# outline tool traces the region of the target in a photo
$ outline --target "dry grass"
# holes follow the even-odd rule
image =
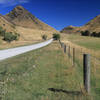
[[[0,16],[0,26],[1,26],[5,29],[10,32],[12,32],[16,31],[15,26],[11,23],[7,21],[4,17]]]
[[[41,40],[41,36],[45,34],[46,34],[48,38],[51,38],[53,33],[55,32],[49,31],[45,31],[33,29],[26,28],[20,27],[16,27],[17,31],[21,36],[20,35],[20,40],[27,41]]]
[[[99,48],[100,43],[100,39],[99,38],[85,37],[77,35],[73,35],[63,34],[60,36],[62,36],[61,40],[65,43],[67,44],[65,45],[69,45],[73,48],[75,48],[79,50],[80,52],[92,54],[90,55],[97,57],[99,60],[100,56],[100,46]]]
[[[71,49],[70,50],[71,57],[70,58],[72,63],[73,53],[73,48],[75,48],[75,66],[79,67],[79,70],[76,71],[78,71],[78,75],[82,75],[83,65],[83,55],[84,53],[88,54],[87,53],[91,55],[91,60],[90,58],[91,66],[91,96],[92,98],[90,99],[95,100],[99,100],[100,98],[100,84],[99,86],[100,80],[99,81],[100,77],[100,49],[98,48],[98,44],[100,44],[96,41],[100,41],[98,38],[81,37],[80,36],[68,35],[67,35],[62,35],[62,40],[68,47],[69,45]],[[92,48],[90,47],[87,48],[87,46],[89,43],[93,43],[93,41],[95,45]],[[68,54],[68,50],[67,48],[67,52]],[[96,49],[97,48],[99,49]]]
[[[47,35],[47,39],[48,39],[52,38],[52,34],[55,32],[49,31],[45,31],[32,29],[20,27],[17,26],[16,29],[17,31],[20,35],[20,39],[18,41],[14,41],[10,43],[5,42],[0,39],[0,49],[10,48],[20,46],[32,44],[37,43],[43,41],[42,39],[42,35],[46,34]]]
[[[66,100],[67,97],[67,100],[86,100],[83,98],[89,98],[85,96],[81,93],[82,88],[81,90],[80,86],[81,87],[83,88],[82,83],[82,77],[80,74],[78,77],[77,73],[79,70],[79,68],[77,67],[72,67],[71,62],[68,58],[66,54],[64,54],[64,53],[60,46],[57,42],[55,42],[50,45],[41,49],[36,50],[28,53],[17,56],[7,60],[0,63],[1,67],[0,68],[0,75],[2,75],[1,78],[3,78],[6,82],[6,87],[8,92],[4,95],[6,95],[4,100]],[[50,88],[54,88],[55,90],[55,92],[51,90],[48,89]]]

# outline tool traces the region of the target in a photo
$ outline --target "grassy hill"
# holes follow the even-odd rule
[[[80,27],[70,26],[66,27],[60,31],[63,33],[72,34],[80,34],[81,31],[83,31],[87,30],[91,32],[100,32],[100,15],[97,16],[84,25]]]
[[[5,19],[1,14],[0,17],[0,26],[4,28],[2,29],[6,29],[6,31],[11,32],[16,32],[15,25],[14,25],[10,22]]]
[[[20,46],[34,44],[35,43],[42,42],[43,41],[42,36],[42,35],[46,34],[44,35],[47,35],[47,39],[48,39],[52,38],[52,34],[54,34],[54,32],[50,31],[45,31],[33,29],[26,28],[17,26],[16,29],[17,33],[21,34],[20,35],[19,39],[17,41],[13,41],[10,43],[6,42],[2,40],[2,37],[0,37],[0,49],[4,49],[9,48]]]
[[[72,34],[70,35],[66,34],[62,34],[61,36],[61,40],[67,44],[71,45],[73,49],[74,47],[79,49],[80,51],[82,50],[85,52],[83,53],[88,53],[94,56],[96,56],[99,60],[100,58],[100,38],[92,37],[81,36]]]
[[[51,38],[52,38],[52,34],[57,32],[57,33],[59,32],[55,30],[55,29],[41,21],[37,18],[24,8],[21,6],[16,6],[12,11],[7,14],[3,16],[4,15],[0,15],[0,27],[4,27],[2,28],[8,32],[11,32],[20,34],[20,36],[18,40],[16,41],[10,42],[12,43],[8,43],[4,41],[3,40],[1,36],[0,37],[0,49],[9,48],[19,46],[26,45],[34,43],[41,42],[42,40],[42,35],[45,35],[43,34],[47,35],[48,39]]]
[[[89,37],[76,35],[70,34],[72,35],[64,34],[62,36],[62,40],[66,41],[70,40],[69,41],[73,42],[73,43],[87,48],[90,49],[98,51],[100,50],[100,38],[93,37]]]
[[[4,16],[7,20],[18,26],[21,26],[22,27],[34,29],[48,31],[56,31],[56,29],[55,29],[41,21],[33,15],[23,7],[21,6],[16,6],[13,10]]]

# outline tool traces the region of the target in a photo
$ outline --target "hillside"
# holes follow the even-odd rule
[[[69,26],[64,28],[64,29],[61,30],[62,33],[69,33],[67,34],[76,33],[80,33],[80,31],[84,31],[87,30],[91,32],[100,32],[100,15],[97,16],[86,24],[84,26],[80,27]]]
[[[15,25],[8,21],[1,15],[0,16],[0,26],[7,30],[7,31],[11,32],[12,31],[16,31],[15,26]]]
[[[100,15],[97,16],[86,24],[86,25],[83,26],[82,29],[87,30],[91,31],[89,32],[95,32],[93,31],[97,32],[100,32]]]
[[[16,6],[11,12],[3,16],[4,15],[0,15],[0,27],[4,27],[2,28],[4,29],[8,32],[15,32],[13,33],[18,32],[16,33],[20,34],[20,37],[18,41],[14,41],[10,43],[5,42],[0,35],[0,49],[9,48],[19,46],[26,45],[34,43],[41,42],[42,40],[41,36],[45,34],[46,34],[48,38],[51,38],[53,33],[55,32],[59,32],[57,31],[53,28],[46,24],[41,21],[29,12],[24,8],[21,6]]]
[[[25,28],[29,28],[41,30],[50,31],[56,31],[56,30],[48,25],[41,21],[33,15],[23,7],[21,6],[16,6],[13,10],[4,16],[7,20],[18,26],[21,26]]]
[[[75,27],[71,25],[71,26],[66,27],[59,32],[64,33],[71,34],[74,33],[79,33],[80,31],[80,27]]]

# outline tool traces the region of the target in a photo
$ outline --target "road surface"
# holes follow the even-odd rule
[[[0,50],[0,61],[4,60],[11,57],[21,54],[34,50],[48,45],[48,44],[52,43],[53,39],[50,39],[50,40],[40,43],[32,45],[19,47],[15,48],[8,49],[4,50]]]

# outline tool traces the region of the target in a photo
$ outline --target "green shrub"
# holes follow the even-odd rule
[[[60,40],[60,34],[54,33],[53,35],[53,39],[56,40]]]
[[[47,40],[47,35],[42,35],[42,39],[44,40]]]
[[[10,42],[14,40],[18,40],[19,36],[20,35],[16,33],[14,34],[11,32],[6,32],[4,38],[2,39],[8,42]]]
[[[98,37],[100,37],[100,31],[98,34]]]
[[[90,36],[90,32],[87,30],[85,31],[81,31],[81,35],[84,36]]]
[[[83,36],[87,36],[96,37],[100,37],[100,32],[96,33],[98,32],[91,32],[90,34],[90,32],[86,30],[87,31],[81,31],[81,35]]]
[[[98,33],[94,32],[90,34],[92,35],[90,36],[97,37]]]
[[[0,28],[0,35],[3,36],[5,35],[6,30],[2,30],[4,29],[1,27]]]
[[[5,31],[1,26],[0,29],[0,36],[2,36],[4,38],[2,39],[8,42],[10,42],[14,40],[18,40],[20,36],[21,35],[17,33],[7,32],[6,33],[6,29]]]
[[[12,41],[17,37],[13,36],[12,32],[6,32],[3,40],[8,41],[6,42],[10,42]]]
[[[16,38],[14,39],[17,40],[18,40],[20,36],[20,34],[16,33],[14,34]]]

